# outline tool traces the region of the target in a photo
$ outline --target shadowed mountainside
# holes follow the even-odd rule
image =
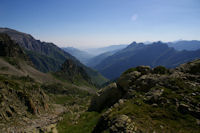
[[[107,80],[101,74],[94,70],[88,67],[87,67],[81,63],[74,57],[72,56],[68,53],[64,51],[55,45],[56,44],[50,43],[42,42],[39,40],[34,39],[31,35],[14,30],[6,28],[0,28],[0,33],[4,33],[8,34],[11,38],[11,39],[15,41],[24,49],[26,53],[29,57],[37,69],[43,72],[48,72],[52,71],[54,72],[59,70],[64,62],[68,59],[72,60],[74,63],[83,68],[91,79],[93,84],[100,85],[106,82]]]

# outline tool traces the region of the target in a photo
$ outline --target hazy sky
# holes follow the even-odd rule
[[[15,29],[24,32],[32,34],[37,39],[44,41],[53,42],[60,46],[87,47],[96,47],[117,44],[127,44],[133,41],[156,41],[160,40],[165,41],[171,41],[181,39],[191,40],[195,39],[200,40],[200,0],[1,0],[0,5],[0,27],[6,27]]]

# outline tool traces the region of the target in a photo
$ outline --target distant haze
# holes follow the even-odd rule
[[[179,40],[177,39],[192,40],[200,40],[200,0],[75,0],[8,0],[1,0],[0,9],[0,27],[6,27],[18,30],[33,35],[35,38],[43,41],[52,42],[61,47],[65,47],[69,46],[79,48],[96,48],[110,45],[125,44],[129,44],[133,41],[142,42],[150,41],[151,42],[160,40],[165,42]]]

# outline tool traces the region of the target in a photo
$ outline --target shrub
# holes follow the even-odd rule
[[[153,73],[158,74],[165,74],[169,73],[168,69],[167,69],[163,66],[157,66],[157,67],[153,69]]]

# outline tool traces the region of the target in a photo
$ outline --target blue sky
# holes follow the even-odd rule
[[[143,41],[172,41],[180,39],[189,40],[200,40],[200,0],[1,0],[0,7],[0,27],[6,27],[15,29],[24,32],[32,34],[35,38],[43,41],[52,42],[60,46],[71,46],[80,48],[93,47],[98,47],[116,44],[128,44],[134,41],[142,42]]]

